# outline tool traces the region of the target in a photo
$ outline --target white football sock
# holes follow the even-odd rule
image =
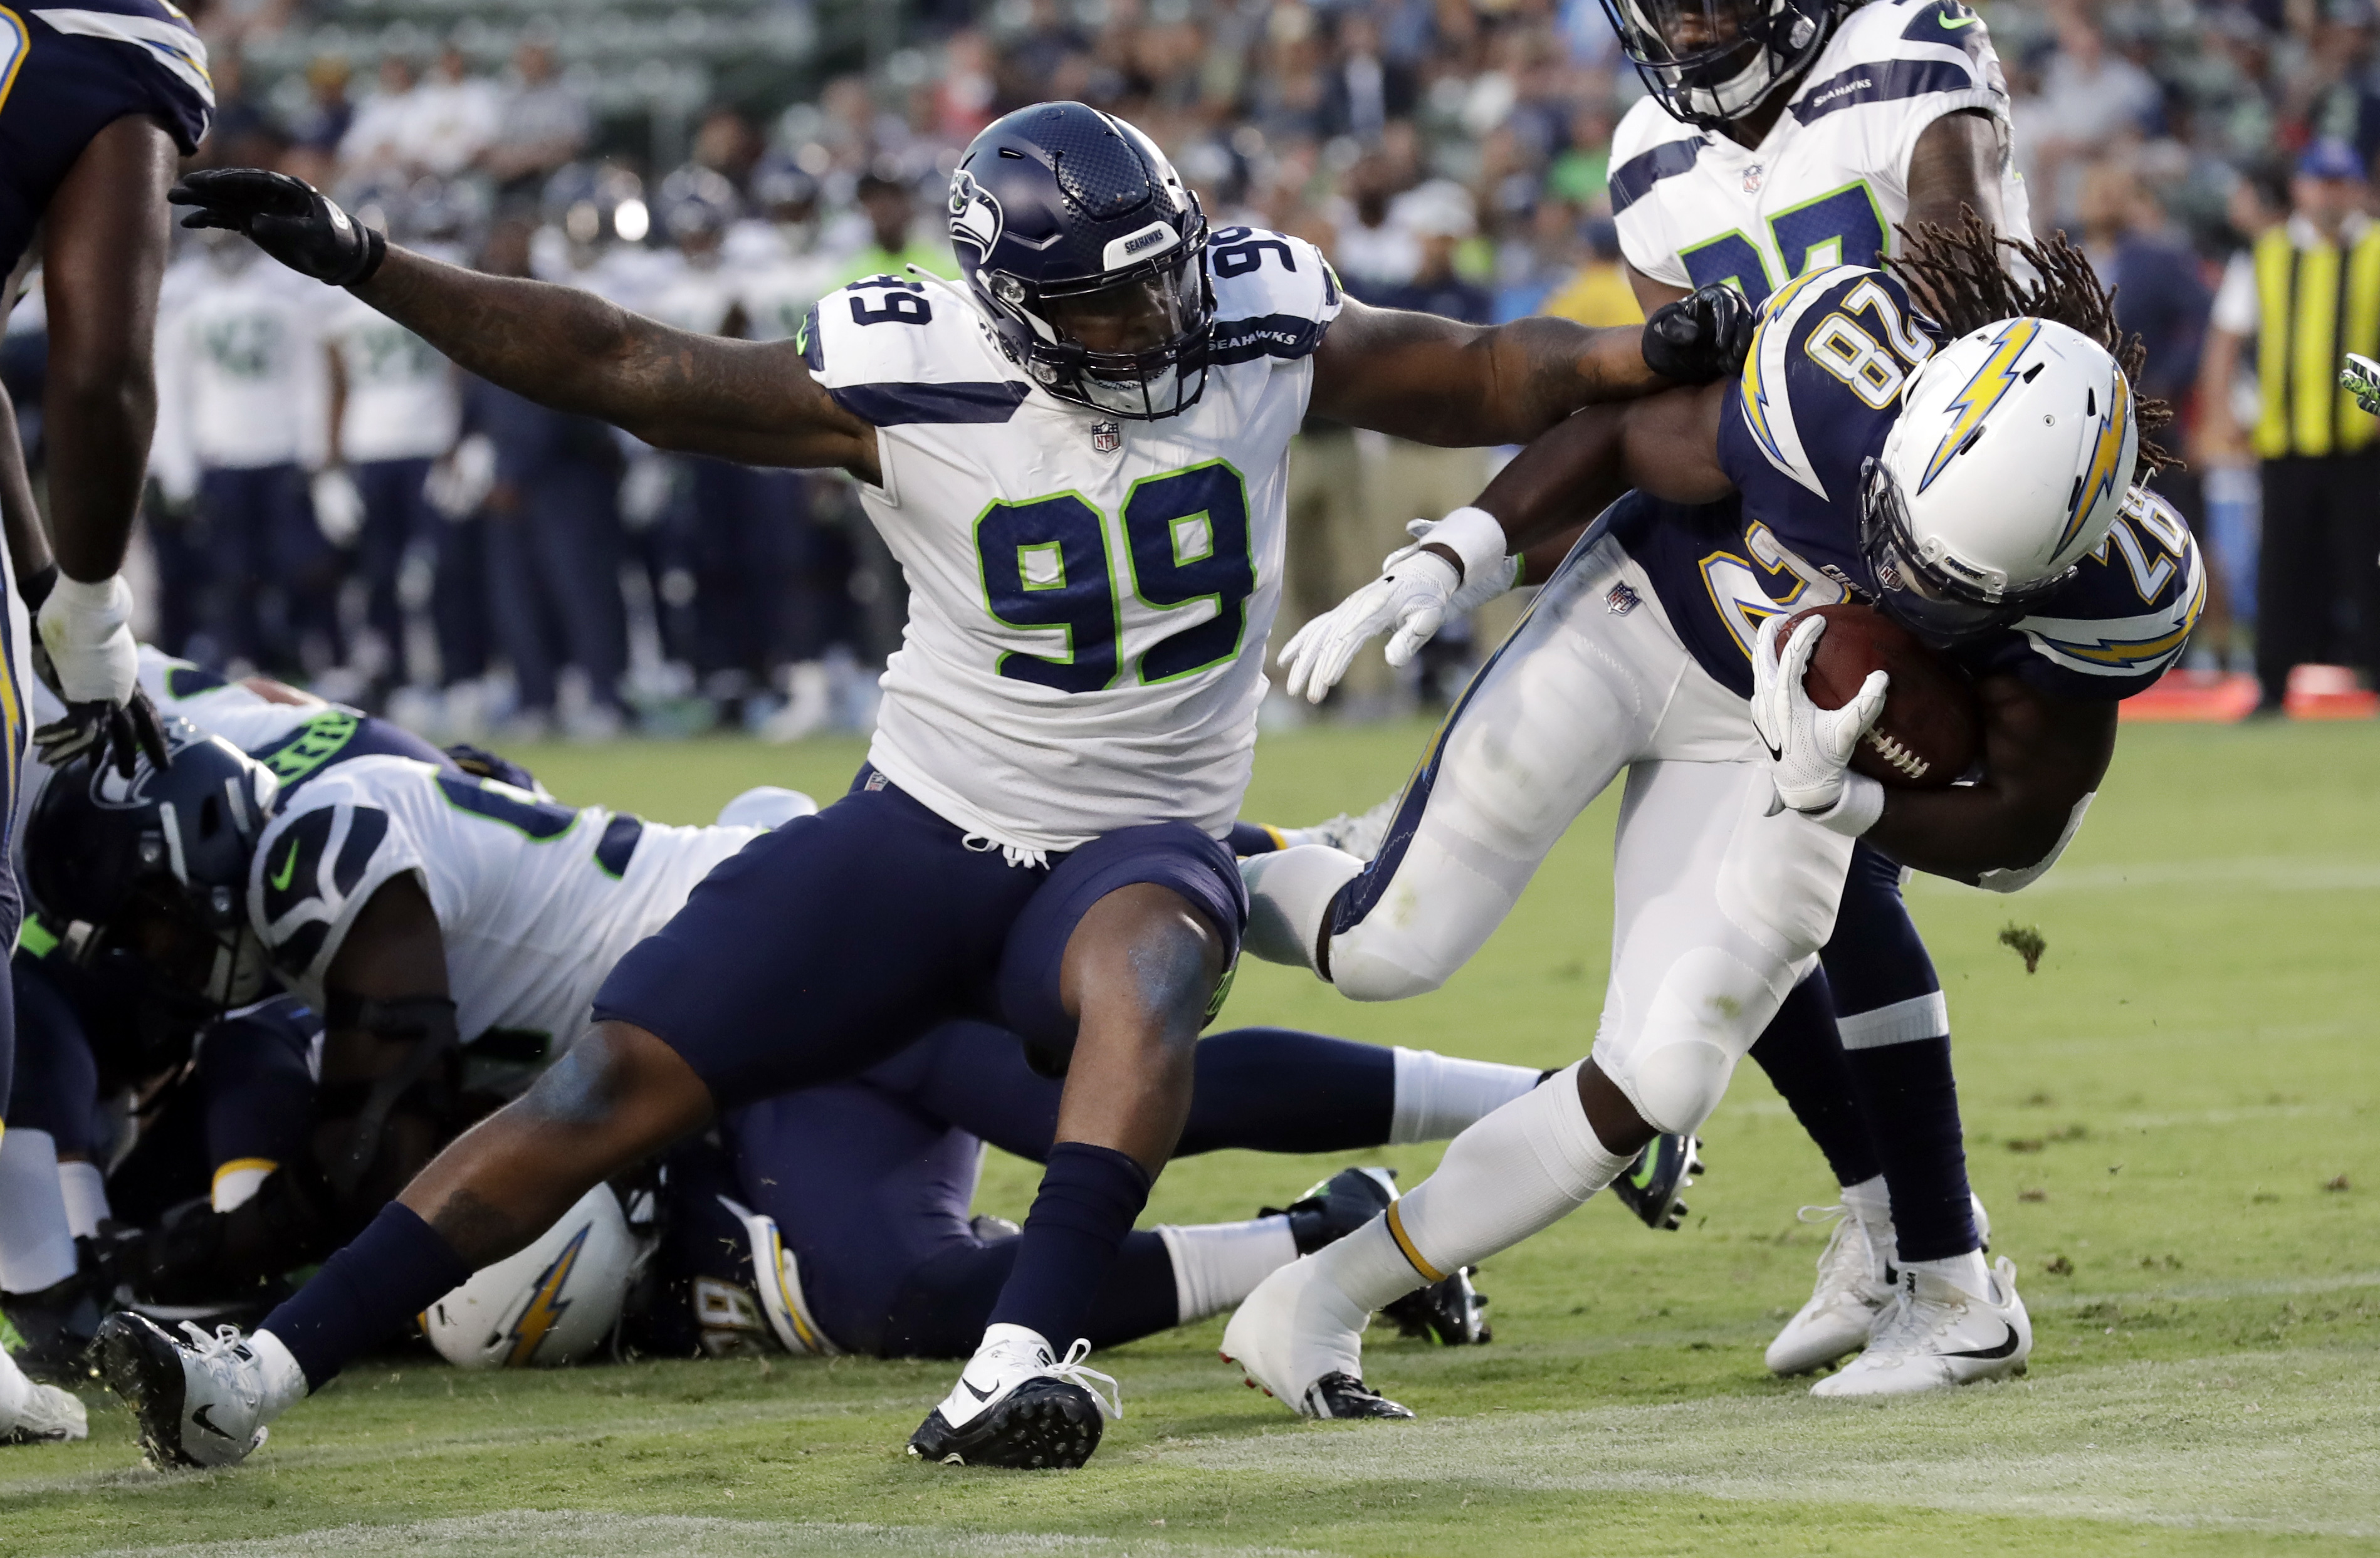
[[[1365,863],[1352,855],[1324,845],[1305,845],[1246,858],[1239,864],[1250,900],[1249,921],[1242,941],[1245,952],[1260,960],[1315,971],[1315,950],[1330,901],[1341,887],[1361,872]]]
[[[310,1387],[300,1365],[283,1341],[268,1330],[257,1330],[247,1338],[250,1350],[260,1364],[263,1382],[261,1421],[269,1421],[278,1417],[291,1405],[310,1395]]]
[[[1401,1144],[1439,1141],[1454,1135],[1507,1103],[1537,1086],[1541,1072],[1536,1069],[1463,1059],[1399,1046],[1394,1049],[1395,1095],[1389,1143]]]
[[[87,1161],[61,1162],[58,1166],[61,1191],[72,1237],[79,1239],[96,1237],[100,1223],[113,1215],[99,1166]]]
[[[1995,1296],[1992,1275],[1982,1253],[1977,1250],[1939,1260],[1901,1262],[1901,1269],[1932,1273],[1975,1298],[1990,1301]]]
[[[54,1138],[46,1131],[19,1128],[0,1135],[0,1290],[21,1294],[39,1292],[72,1275],[78,1268],[73,1235],[60,1182]]]
[[[1616,1178],[1634,1157],[1605,1149],[1588,1123],[1576,1091],[1581,1061],[1466,1129],[1450,1144],[1436,1174],[1395,1202],[1377,1223],[1317,1255],[1347,1297],[1372,1308],[1509,1247],[1559,1220]],[[1401,1285],[1388,1291],[1392,1268],[1383,1257],[1383,1238],[1399,1250],[1405,1269]]]
[[[1196,1226],[1159,1226],[1155,1230],[1163,1241],[1172,1263],[1177,1296],[1177,1323],[1188,1323],[1237,1306],[1271,1273],[1294,1262],[1298,1253],[1287,1216],[1271,1216],[1241,1223]]]
[[[233,1159],[216,1168],[212,1182],[210,1203],[217,1214],[228,1213],[253,1197],[268,1177],[277,1169],[277,1163],[259,1158]]]
[[[1864,1225],[1874,1227],[1890,1224],[1889,1192],[1883,1176],[1879,1174],[1856,1184],[1841,1186],[1840,1193],[1843,1204]]]

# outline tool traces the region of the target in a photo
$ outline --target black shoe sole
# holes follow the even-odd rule
[[[1105,1424],[1096,1398],[1086,1389],[1058,1379],[1031,1379],[961,1431],[951,1430],[937,1408],[908,1443],[909,1454],[935,1463],[1016,1469],[1075,1469],[1086,1464],[1099,1444]]]
[[[134,1408],[142,1453],[152,1467],[161,1470],[196,1467],[200,1464],[182,1452],[177,1443],[185,1397],[185,1378],[177,1346],[152,1323],[142,1318],[118,1312],[102,1322],[93,1345],[102,1376],[110,1388]]]

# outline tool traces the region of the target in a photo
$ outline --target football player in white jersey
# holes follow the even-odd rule
[[[2108,300],[2081,252],[2060,239],[2021,255],[2040,281],[2018,285],[2001,270],[1998,237],[1976,218],[1956,232],[1929,227],[1890,274],[1852,266],[1806,273],[1770,296],[1739,381],[1582,413],[1544,437],[1378,581],[1292,640],[1289,684],[1334,676],[1351,644],[1383,630],[1424,639],[1465,581],[1494,572],[1508,551],[1615,499],[1540,593],[1523,626],[1475,682],[1408,790],[1375,863],[1309,846],[1258,858],[1252,872],[1251,951],[1309,967],[1357,999],[1394,999],[1436,987],[1482,944],[1571,821],[1626,767],[1616,853],[1612,977],[1592,1053],[1564,1089],[1539,1089],[1456,1139],[1435,1176],[1365,1231],[1267,1280],[1227,1328],[1223,1347],[1277,1396],[1311,1415],[1334,1415],[1323,1381],[1356,1372],[1364,1316],[1447,1263],[1469,1264],[1549,1224],[1605,1186],[1657,1130],[1694,1131],[1719,1101],[1734,1066],[1830,938],[1855,839],[1871,836],[1898,861],[2008,891],[2046,872],[2078,827],[2114,749],[2118,701],[2150,685],[2181,653],[2205,598],[2204,573],[2185,524],[2134,480],[2164,459],[2139,433],[2168,416],[2161,403],[2133,403],[2140,346],[2119,349]],[[1974,677],[1985,754],[1973,783],[1931,791],[1887,789],[1846,766],[1884,707],[1888,677],[1876,671],[1841,709],[1817,709],[1802,684],[1823,619],[1779,630],[1804,607],[1870,602]],[[1859,1359],[1814,1395],[1904,1395],[2016,1371],[2032,1345],[2012,1268],[1973,1251],[1900,1264],[1899,1296]],[[1739,591],[1718,588],[1712,563],[1742,549],[1766,563]],[[1923,279],[1948,327],[1912,308],[1902,272]]]
[[[1226,833],[1251,768],[1264,643],[1279,597],[1288,442],[1307,413],[1455,446],[1529,439],[1586,404],[1716,373],[1740,335],[1741,299],[1714,288],[1640,332],[1597,332],[1544,318],[1488,329],[1351,304],[1310,245],[1244,227],[1210,235],[1195,197],[1146,136],[1080,103],[1047,103],[1012,113],[978,137],[951,182],[950,221],[965,286],[913,275],[867,278],[824,299],[795,343],[734,342],[677,332],[571,290],[442,267],[388,245],[299,181],[247,169],[194,173],[175,193],[199,223],[241,230],[296,270],[340,281],[480,376],[550,404],[606,417],[653,444],[756,464],[846,469],[908,578],[911,607],[868,766],[844,799],[770,835],[709,876],[669,926],[624,958],[595,998],[596,1026],[522,1098],[466,1134],[249,1339],[192,1347],[111,1320],[115,1378],[142,1409],[153,1455],[220,1465],[244,1457],[268,1421],[468,1273],[522,1247],[605,1176],[746,1100],[855,1074],[948,1017],[991,1009],[1069,1076],[1040,1193],[979,1350],[910,1443],[927,1459],[1018,1467],[1079,1466],[1095,1449],[1103,1419],[1080,1367],[1084,1315],[1182,1128],[1195,1042],[1233,965],[1246,902]]]

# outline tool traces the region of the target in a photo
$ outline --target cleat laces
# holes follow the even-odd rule
[[[1836,1226],[1816,1263],[1821,1288],[1857,1292],[1877,1285],[1876,1271],[1881,1264],[1864,1223],[1843,1203],[1829,1206],[1805,1205],[1797,1212],[1797,1220],[1805,1223],[1834,1222]]]
[[[1111,1376],[1084,1365],[1083,1360],[1091,1349],[1087,1338],[1078,1337],[1073,1342],[1064,1357],[1045,1366],[1043,1372],[1081,1387],[1093,1396],[1104,1416],[1117,1419],[1123,1416],[1119,1383]]]

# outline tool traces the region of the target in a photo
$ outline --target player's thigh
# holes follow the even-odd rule
[[[1853,851],[1833,932],[1821,954],[1843,1044],[1853,1050],[1948,1034],[1947,1004],[1937,972],[1901,895],[1901,865],[1864,841]]]
[[[699,882],[675,917],[624,957],[596,995],[595,1016],[631,1023],[655,1035],[687,1062],[722,1108],[795,1088],[845,1080],[905,1046],[939,1021],[959,1014],[989,986],[1009,929],[1040,878],[1006,864],[1000,853],[967,851],[957,830],[895,790],[857,790],[813,816],[798,818],[758,839]]]
[[[1636,644],[1651,622],[1611,615],[1602,599],[1618,575],[1618,550],[1609,547],[1566,565],[1540,592],[1521,626],[1477,674],[1446,720],[1400,802],[1379,852],[1337,900],[1331,931],[1330,972],[1342,992],[1356,999],[1393,999],[1435,988],[1473,955],[1507,914],[1540,863],[1572,822],[1650,737],[1675,681],[1681,649],[1665,670]]]
[[[1008,1153],[1038,1162],[1045,1158],[1054,1139],[1063,1081],[1033,1069],[1019,1035],[991,1023],[971,1019],[941,1023],[905,1051],[863,1074],[861,1081]]]
[[[1830,932],[1852,843],[1789,811],[1769,815],[1770,784],[1766,764],[1646,762],[1631,768],[1614,857],[1615,916],[1612,972],[1594,1053],[1597,1064],[1651,1124],[1667,1130],[1693,1130],[1716,1106],[1735,1065],[1772,1018]]]
[[[981,1141],[920,1108],[864,1081],[802,1090],[737,1110],[727,1125],[740,1181],[754,1209],[771,1215],[799,1265],[805,1298],[820,1328],[840,1347],[868,1354],[883,1350],[885,1319],[913,1272],[938,1254],[974,1244],[970,1211],[981,1153]]]
[[[1002,952],[998,986],[999,1008],[1041,1070],[1061,1070],[1080,1026],[1107,1008],[1126,1019],[1180,1019],[1182,1003],[1195,1000],[1194,1023],[1208,1017],[1220,977],[1234,966],[1247,915],[1247,897],[1235,861],[1225,845],[1188,824],[1168,823],[1119,829],[1069,852],[1019,912]]]

